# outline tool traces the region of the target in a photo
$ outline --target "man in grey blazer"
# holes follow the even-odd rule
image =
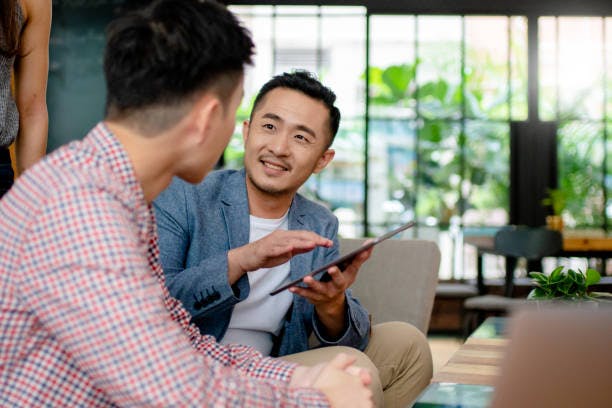
[[[334,152],[330,147],[339,126],[340,114],[334,104],[336,95],[308,73],[301,71],[274,77],[263,86],[256,98],[250,120],[242,125],[245,146],[244,169],[213,172],[200,184],[194,186],[176,178],[154,203],[159,231],[161,258],[167,285],[172,295],[181,301],[202,333],[215,336],[220,342],[251,345],[266,355],[276,356],[310,365],[328,359],[341,350],[358,355],[358,363],[372,371],[372,387],[377,405],[398,406],[410,403],[429,382],[432,372],[431,356],[426,338],[414,327],[405,323],[394,322],[370,327],[368,313],[349,291],[361,265],[370,257],[371,250],[361,254],[342,272],[336,266],[329,269],[330,281],[322,282],[309,277],[304,279],[305,287],[295,287],[271,297],[269,292],[282,284],[295,279],[339,256],[338,220],[328,209],[301,196],[297,191],[311,174],[321,172],[333,158]],[[309,339],[314,332],[318,348],[309,350]]]

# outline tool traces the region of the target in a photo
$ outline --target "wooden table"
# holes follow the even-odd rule
[[[588,232],[573,231],[569,230],[563,232],[563,248],[560,257],[569,253],[578,255],[568,255],[571,256],[580,256],[597,258],[603,256],[612,257],[612,235],[602,235]],[[470,235],[463,238],[464,244],[472,245],[484,252],[490,251],[494,251],[494,235]]]
[[[434,375],[432,382],[449,382],[463,384],[486,385],[494,385],[499,374],[499,370],[508,342],[505,333],[508,317],[489,317],[471,334],[463,345],[454,353],[446,364]]]
[[[497,378],[508,340],[500,338],[495,339],[473,338],[468,338],[464,344],[454,353],[445,366],[440,369],[434,376],[432,382],[448,382],[462,384],[487,385],[493,386]]]
[[[447,407],[488,407],[493,394],[495,384],[500,374],[500,369],[508,341],[504,336],[508,318],[502,317],[489,317],[484,322],[451,357],[447,363],[434,375],[430,384],[419,397],[415,403],[414,408]]]
[[[607,235],[602,232],[568,230],[563,232],[563,250],[556,256],[561,257],[573,257],[596,258],[601,259],[601,267],[600,274],[606,275],[606,262],[608,258],[612,258],[612,235]],[[463,237],[463,243],[476,247],[477,251],[477,284],[479,293],[483,295],[486,291],[484,284],[484,277],[482,261],[482,255],[486,253],[495,255],[494,238],[494,234],[489,234],[485,235],[469,235]],[[511,276],[515,271],[509,271],[507,266],[506,271],[506,281],[507,285],[511,285]],[[511,289],[507,287],[505,292],[510,293]]]
[[[610,257],[612,254],[612,236],[608,235],[604,236],[591,236],[571,233],[572,232],[563,233],[563,253],[575,253],[589,257],[599,257],[599,255],[604,255]]]

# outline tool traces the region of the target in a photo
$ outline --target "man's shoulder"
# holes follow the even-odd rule
[[[221,189],[227,182],[231,182],[235,180],[240,176],[241,170],[231,169],[224,169],[220,170],[216,170],[211,172],[206,176],[202,182],[195,185],[200,188],[208,189],[212,188]]]
[[[101,166],[99,161],[95,154],[83,147],[83,141],[77,140],[59,148],[42,159],[28,170],[16,183],[17,188],[30,191],[33,198],[37,197],[46,201],[50,197],[62,196],[67,192],[82,189],[89,189],[93,190],[100,189],[104,190],[116,188],[121,191],[123,186],[118,186],[108,168]]]
[[[307,198],[299,193],[295,195],[295,201],[300,213],[310,218],[316,222],[334,222],[338,219],[336,217],[328,207],[323,204]]]
[[[58,149],[45,157],[25,172],[17,181],[7,195],[4,208],[0,212],[11,213],[16,223],[27,225],[34,223],[41,215],[56,222],[79,228],[86,223],[96,224],[110,213],[114,216],[106,219],[116,221],[119,213],[124,214],[137,205],[133,191],[120,183],[120,179],[114,178],[108,168],[100,166],[95,156],[82,147],[82,141],[75,141]]]
[[[174,195],[183,190],[186,197],[192,199],[197,199],[197,201],[206,200],[214,200],[219,198],[229,186],[229,183],[234,183],[239,175],[240,170],[227,169],[229,170],[217,170],[210,173],[200,182],[193,184],[185,181],[177,177],[173,177],[171,185],[162,193],[166,195]]]

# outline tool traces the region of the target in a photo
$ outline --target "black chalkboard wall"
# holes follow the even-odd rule
[[[54,0],[50,44],[50,59],[47,98],[49,117],[49,129],[48,152],[72,140],[83,138],[90,128],[104,117],[105,89],[102,64],[106,25],[130,3],[122,0]]]

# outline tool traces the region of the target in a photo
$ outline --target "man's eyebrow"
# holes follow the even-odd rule
[[[300,125],[295,126],[297,129],[304,132],[309,134],[315,138],[317,137],[317,136],[314,130],[305,125]],[[266,113],[262,115],[262,118],[265,118],[275,120],[280,122],[284,122],[284,120],[279,116],[273,113]]]
[[[266,118],[271,119],[278,121],[283,121],[281,117],[273,113],[266,113],[262,115],[262,118]]]

